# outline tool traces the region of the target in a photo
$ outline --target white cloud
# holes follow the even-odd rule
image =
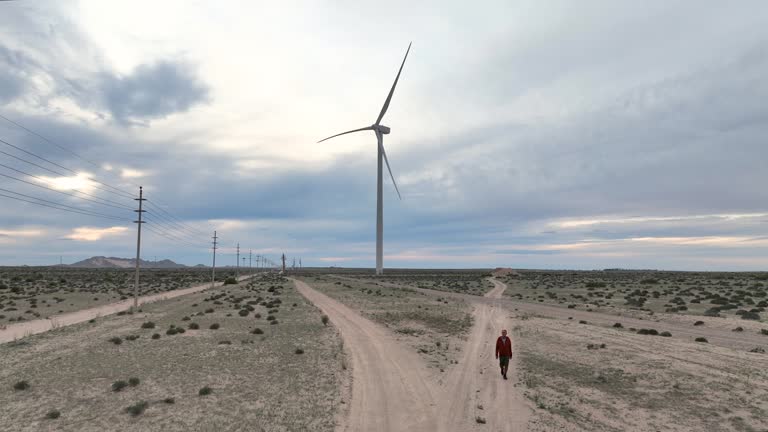
[[[90,227],[77,227],[69,234],[63,237],[65,238],[78,241],[97,241],[106,237],[119,236],[129,230],[125,227],[94,228]]]

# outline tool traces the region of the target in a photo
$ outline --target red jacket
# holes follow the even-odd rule
[[[505,341],[503,341],[501,336],[497,339],[495,352],[497,357],[499,356],[510,357],[512,356],[512,348],[511,339],[507,336]]]

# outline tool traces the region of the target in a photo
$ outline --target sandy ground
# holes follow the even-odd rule
[[[497,304],[478,304],[473,312],[474,324],[458,364],[448,369],[446,377],[439,379],[424,366],[422,359],[404,347],[391,333],[335,300],[313,289],[303,282],[295,281],[298,290],[325,313],[339,329],[352,360],[352,400],[348,420],[342,430],[357,431],[457,431],[479,430],[502,431],[525,431],[531,409],[516,386],[518,379],[513,362],[508,373],[509,381],[502,380],[493,355],[495,341],[501,329],[510,325],[507,315]],[[506,285],[494,281],[495,288],[486,294],[486,298],[498,304]]]
[[[488,430],[493,431],[526,431],[531,409],[516,387],[519,382],[514,355],[509,368],[507,381],[502,379],[494,354],[496,339],[502,329],[511,329],[511,323],[498,301],[506,288],[504,284],[493,280],[494,288],[484,296],[495,301],[490,304],[482,303],[477,305],[474,311],[474,325],[463,352],[463,359],[451,371],[442,395],[451,396],[441,401],[440,431],[451,431]],[[477,423],[485,419],[485,424]],[[513,355],[515,350],[513,338]]]
[[[343,369],[344,359],[339,330],[321,322],[321,312],[302,297],[289,282],[273,276],[249,283],[230,285],[145,305],[142,312],[131,315],[114,315],[49,331],[0,346],[0,431],[29,431],[86,432],[119,431],[151,432],[168,431],[253,432],[334,431],[337,425],[335,415],[348,399],[340,391],[350,371]],[[112,382],[138,377],[141,384],[116,392],[111,389]],[[141,400],[150,403],[144,413],[134,417],[124,410]],[[165,331],[173,325],[187,329],[185,333],[172,335]],[[13,386],[23,379],[31,385],[24,391],[15,390]],[[58,419],[47,419],[45,414],[54,409],[62,413]],[[214,389],[209,396],[200,396],[198,392],[204,385]],[[239,314],[247,305],[255,309],[246,316]],[[118,346],[109,341],[115,336],[124,341]],[[143,324],[152,321],[156,328],[143,328]],[[163,401],[168,397],[175,398],[172,404]]]
[[[58,315],[45,319],[32,320],[0,327],[0,344],[20,339],[24,337],[62,327],[84,322],[130,309],[133,305],[134,299],[129,299],[118,302]],[[191,287],[152,295],[138,297],[139,305],[165,300],[198,292],[211,288],[211,284],[207,283]],[[246,280],[254,275],[241,276],[238,280]],[[216,286],[222,286],[223,283],[216,283]]]
[[[626,329],[634,328],[638,329],[653,328],[660,332],[669,331],[672,335],[671,340],[692,342],[698,337],[705,337],[710,344],[740,350],[749,350],[759,346],[768,349],[768,337],[759,333],[759,329],[768,329],[766,324],[733,318],[700,317],[668,314],[660,314],[640,316],[633,311],[617,314],[594,312],[542,304],[521,302],[505,298],[498,300],[485,299],[470,295],[416,288],[419,291],[436,295],[448,296],[489,304],[497,302],[508,310],[528,314],[533,317],[540,317],[577,322],[586,321],[587,325],[612,327],[618,321]],[[731,331],[739,325],[746,330],[742,332]],[[703,321],[705,325],[695,326],[695,321]]]
[[[339,302],[313,289],[303,282],[295,280],[297,290],[327,315],[340,332],[352,360],[352,400],[347,424],[340,428],[344,431],[436,431],[435,405],[432,392],[427,382],[428,372],[416,353],[406,350],[385,330]]]

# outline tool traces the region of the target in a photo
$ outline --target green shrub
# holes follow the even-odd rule
[[[201,396],[205,396],[209,395],[214,391],[209,386],[205,386],[199,390],[198,395]]]
[[[154,333],[151,338],[154,339],[158,339],[162,336],[160,334],[156,333]]]
[[[263,334],[264,332],[261,328],[257,328],[252,331],[253,334]]]
[[[238,284],[238,282],[236,278],[234,277],[229,277],[225,279],[224,284],[225,285],[231,285]]]
[[[13,387],[16,390],[26,390],[30,388],[30,384],[26,380],[22,380],[15,383]]]
[[[296,348],[295,353],[295,354],[299,355],[304,353],[304,350],[300,348]]]
[[[49,419],[56,419],[60,417],[61,413],[57,410],[51,410],[46,414],[46,418]]]
[[[126,412],[127,412],[133,416],[137,416],[142,414],[145,411],[149,404],[145,401],[140,401],[135,404],[130,406],[126,408]]]
[[[131,377],[128,381],[128,384],[133,387],[138,386],[140,383],[140,379],[135,377]]]
[[[123,341],[122,340],[120,337],[113,337],[109,339],[109,342],[111,342],[116,345],[118,345],[122,344]]]
[[[708,343],[708,340],[706,338],[702,337],[698,337],[694,340],[697,342],[706,343]]]
[[[189,329],[194,330],[198,330],[200,327],[198,323],[193,322],[188,325],[188,327]]]
[[[327,325],[329,321],[329,317],[326,315],[322,315],[321,320],[323,324],[327,326]]]
[[[141,326],[142,329],[154,329],[156,325],[154,324],[156,323],[149,321],[151,322],[144,322]]]
[[[212,330],[216,330],[220,328],[220,324],[216,323],[212,324],[211,325],[209,328]]]
[[[129,385],[127,381],[122,380],[118,380],[113,383],[111,387],[114,392],[118,392],[121,391]]]

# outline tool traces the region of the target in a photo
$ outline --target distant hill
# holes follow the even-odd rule
[[[67,267],[85,268],[134,268],[136,260],[133,258],[130,259],[113,257],[95,256],[82,261],[77,262]],[[162,268],[166,269],[177,268],[186,268],[185,265],[179,264],[167,259],[159,261],[151,261],[141,260],[140,264],[142,268]]]

